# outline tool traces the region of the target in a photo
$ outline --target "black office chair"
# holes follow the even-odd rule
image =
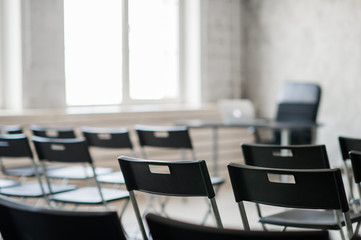
[[[35,176],[37,180],[33,181],[28,181],[22,184],[16,182],[17,184],[13,186],[9,186],[6,188],[0,188],[0,194],[16,197],[26,198],[29,197],[43,197],[47,194],[49,194],[49,190],[46,185],[43,184],[40,176],[43,171],[39,167],[35,161],[34,156],[29,143],[27,136],[24,134],[0,134],[0,157],[7,158],[8,161],[14,161],[19,160],[23,161],[26,159],[30,161],[30,165],[19,167],[10,168],[6,168],[5,165],[2,165],[2,169],[5,174],[21,176]],[[74,185],[67,185],[53,184],[51,185],[53,192],[63,192],[73,190],[76,188]]]
[[[48,163],[86,164],[92,170],[92,174],[84,173],[85,179],[81,184],[84,186],[73,191],[56,194],[52,194],[48,197],[50,201],[65,203],[71,203],[77,206],[80,204],[88,204],[92,205],[97,204],[101,204],[108,208],[108,202],[125,199],[126,203],[120,213],[122,215],[129,200],[129,195],[127,191],[107,188],[101,188],[99,183],[97,180],[97,174],[85,139],[79,138],[66,139],[46,138],[35,136],[32,137],[40,162],[45,170]],[[45,177],[51,193],[52,191],[50,180],[52,171],[45,171]],[[94,180],[93,184],[89,181],[90,179]],[[79,180],[76,176],[74,179]]]
[[[182,161],[154,161],[120,156],[118,159],[122,171],[124,176],[126,187],[130,194],[130,196],[140,229],[144,240],[148,239],[137,202],[135,195],[135,191],[139,191],[152,194],[170,196],[193,197],[206,197],[209,199],[217,226],[222,229],[222,224],[215,198],[215,193],[211,182],[206,164],[204,160]]]
[[[350,151],[361,151],[361,140],[360,138],[356,138],[344,137],[340,136],[339,139],[339,144],[344,167],[344,171],[346,174],[349,189],[350,193],[350,202],[353,203],[357,203],[357,202],[354,195],[353,186],[353,182],[352,175],[353,171],[350,164],[351,159],[350,158],[350,154],[349,156]]]
[[[81,130],[83,134],[87,141],[89,147],[97,149],[103,149],[118,150],[129,149],[135,158],[135,153],[133,147],[133,145],[130,139],[128,129],[124,128],[104,128],[86,127],[82,127]],[[109,173],[100,175],[97,178],[100,183],[120,184],[124,184],[124,179],[123,174],[119,171]],[[116,160],[113,157],[112,161]],[[119,156],[119,154],[115,156]]]
[[[0,128],[0,134],[18,134],[23,133],[23,130],[22,126],[18,125],[1,125]]]
[[[235,199],[238,205],[245,231],[250,229],[243,201],[246,201],[278,207],[286,208],[285,210],[275,214],[260,218],[261,223],[283,226],[284,230],[289,227],[327,230],[340,230],[342,239],[346,239],[342,228],[345,224],[347,232],[347,238],[350,239],[354,235],[352,223],[361,221],[361,215],[350,212],[346,195],[344,188],[340,169],[311,169],[293,170],[285,169],[265,168],[229,163],[228,168],[229,174]],[[287,179],[283,179],[282,176],[287,176]]]
[[[278,106],[275,121],[280,122],[299,122],[316,123],[317,116],[321,95],[321,89],[319,85],[314,83],[294,82],[285,82],[280,90],[278,94]],[[291,130],[290,143],[291,145],[302,144],[310,144],[314,143],[315,136],[314,133],[314,129],[311,128],[307,129]],[[275,129],[273,131],[271,139],[263,139],[261,129],[255,128],[249,128],[254,134],[256,143],[277,144],[281,144],[281,134],[279,130]]]
[[[262,239],[267,240],[271,239],[278,240],[302,240],[306,239],[313,240],[330,240],[328,231],[310,231],[276,232],[252,231],[246,231],[231,229],[222,229],[210,227],[183,222],[150,213],[146,215],[146,220],[153,240],[185,240],[183,239],[192,240],[206,239],[209,240],[238,240],[242,239],[247,240],[257,240]]]
[[[3,240],[27,240],[31,239],[35,240],[77,240],[81,239],[94,240],[104,239],[111,240],[126,240],[126,236],[124,232],[119,218],[116,212],[86,212],[64,211],[40,208],[22,204],[0,195],[0,232]]]
[[[359,199],[354,199],[354,202],[353,202],[356,207],[354,210],[356,212],[360,212],[361,210],[361,203],[360,205],[361,199],[361,151],[357,151],[353,150],[349,152],[351,162],[353,175],[353,179],[357,187],[358,192],[359,196]],[[358,233],[360,226],[360,224],[358,224],[356,229],[355,232]]]

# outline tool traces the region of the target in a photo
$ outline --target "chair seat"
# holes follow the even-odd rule
[[[25,166],[12,168],[5,169],[4,174],[8,175],[19,176],[23,176],[28,177],[35,176],[35,171],[33,166],[31,165],[27,165],[29,166]],[[47,167],[47,171],[48,169],[49,171],[55,169],[60,168],[60,166],[51,166]],[[42,167],[40,166],[38,166],[38,173],[41,174],[43,173]]]
[[[61,202],[81,204],[101,204],[102,202],[101,198],[99,195],[98,189],[95,187],[84,187],[86,188],[81,188],[70,192],[66,192],[53,195],[50,196],[50,199],[56,201]],[[127,191],[115,189],[106,188],[102,188],[102,193],[105,201],[107,202],[126,198],[129,198],[129,194]]]
[[[121,184],[125,184],[124,178],[122,172],[120,171],[116,171],[118,172],[113,172],[111,173],[98,176],[97,177],[98,182],[103,183]]]
[[[0,179],[0,188],[4,188],[11,187],[21,184],[17,181],[6,179]]]
[[[12,187],[4,188],[5,189],[0,189],[0,194],[9,195],[7,196],[28,197],[42,197],[43,193],[39,183],[37,182],[32,182],[34,183],[29,183]],[[63,185],[53,184],[51,185],[52,191],[53,193],[57,193],[75,190],[77,186],[73,185]],[[47,184],[43,184],[44,190],[46,194],[49,194],[49,189]]]
[[[47,172],[47,176],[51,178],[59,178],[64,179],[62,178],[69,179],[83,179],[92,178],[93,174],[92,170],[90,166],[84,166],[80,165],[78,166],[64,167],[62,168],[51,170]],[[96,174],[99,175],[110,173],[113,171],[112,168],[108,168],[99,167],[95,168]]]
[[[219,177],[211,177],[212,186],[213,185],[220,185],[224,183],[225,181],[223,178]]]
[[[286,211],[265,217],[260,218],[259,222],[267,224],[270,224],[282,226],[303,228],[324,229],[332,229],[336,230],[339,229],[336,219],[334,215],[333,211],[326,211],[306,210],[301,210],[297,209]],[[351,222],[357,222],[361,220],[361,214],[357,214],[351,213]],[[342,225],[344,226],[344,221],[342,221]]]

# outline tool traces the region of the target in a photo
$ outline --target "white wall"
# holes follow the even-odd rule
[[[361,137],[361,96],[360,92],[361,83],[361,0],[306,0],[300,1],[278,0],[245,0],[243,13],[245,26],[244,39],[244,67],[245,81],[244,96],[252,99],[258,107],[260,116],[273,117],[275,112],[276,93],[281,83],[286,80],[314,81],[319,83],[322,88],[322,98],[318,120],[325,125],[319,129],[318,142],[326,145],[331,162],[339,164],[340,155],[337,136],[341,135],[348,136]]]

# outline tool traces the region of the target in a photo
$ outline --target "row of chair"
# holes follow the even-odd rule
[[[228,169],[234,195],[239,207],[245,230],[250,230],[243,202],[248,201],[261,204],[274,205],[279,207],[334,210],[334,212],[326,211],[321,212],[310,210],[288,210],[276,215],[261,218],[261,222],[289,227],[297,227],[323,229],[340,229],[343,238],[342,226],[346,225],[348,240],[353,236],[352,222],[360,222],[361,215],[349,211],[347,198],[343,186],[341,173],[340,169],[285,169],[235,164],[230,162]],[[213,207],[213,212],[217,220],[218,227],[222,228],[214,197],[215,196],[207,169],[204,161],[153,161],[122,156],[118,158],[123,173],[127,189],[130,194],[134,209],[138,217],[139,224],[143,230],[143,239],[149,238],[143,224],[135,196],[133,191],[140,191],[148,193],[177,196],[205,196],[209,198]],[[298,152],[307,152],[309,147],[321,150],[318,152],[324,152],[324,146],[289,146],[285,147],[264,145],[262,149],[268,149],[276,159],[288,162],[292,156],[296,158],[295,163],[300,160]],[[244,145],[244,147],[253,150],[261,148],[257,145]],[[258,165],[263,165],[261,157],[254,157],[258,161]],[[361,153],[354,153],[357,159],[361,160]],[[285,222],[284,218],[293,217],[291,221]],[[157,166],[156,170],[152,170],[152,166]],[[324,161],[321,158],[314,161]],[[164,232],[159,235],[167,236]],[[252,157],[245,157],[250,160]],[[283,180],[285,176],[289,177]]]

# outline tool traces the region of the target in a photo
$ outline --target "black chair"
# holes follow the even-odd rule
[[[70,127],[54,126],[50,126],[34,125],[34,124],[29,126],[34,136],[49,138],[70,139],[76,138],[77,136],[76,132],[75,132],[74,128]],[[49,177],[63,179],[86,179],[90,175],[92,175],[92,168],[82,165],[75,165],[70,167],[60,168],[54,171],[48,173]],[[107,174],[113,172],[112,168],[106,167],[95,167],[97,175]]]
[[[23,133],[23,130],[22,126],[18,125],[1,125],[0,128],[0,134],[18,134]]]
[[[102,149],[117,149],[115,150],[129,149],[134,157],[135,155],[133,145],[130,139],[129,135],[129,131],[125,128],[104,128],[86,127],[82,127],[81,130],[83,135],[86,139],[89,147],[97,149],[97,150]],[[98,176],[98,182],[103,183],[120,184],[124,184],[124,178],[121,171],[116,171],[111,173],[103,174]],[[110,159],[113,161],[115,159]]]
[[[0,194],[11,196],[24,198],[29,197],[42,197],[47,194],[49,194],[49,190],[46,186],[42,184],[41,176],[42,170],[35,161],[33,153],[31,149],[30,144],[26,135],[24,134],[0,134],[0,157],[7,158],[12,161],[20,160],[24,161],[26,159],[30,161],[30,165],[19,167],[10,168],[6,168],[5,165],[2,165],[2,169],[4,173],[9,175],[26,176],[35,176],[37,181],[28,181],[22,184],[18,183],[14,186],[10,186],[6,188],[0,188]],[[63,192],[73,190],[77,187],[71,185],[65,185],[53,184],[51,185],[53,192]]]
[[[238,240],[242,239],[249,240],[255,240],[262,239],[266,240],[270,239],[279,240],[277,239],[302,240],[306,239],[313,240],[330,240],[328,231],[304,231],[282,232],[247,231],[231,229],[222,229],[192,224],[171,219],[150,213],[146,215],[146,220],[153,240],[185,240],[183,239],[192,240],[206,239],[209,240]]]
[[[265,168],[229,163],[228,168],[235,200],[238,204],[245,231],[250,229],[243,201],[255,202],[256,203],[285,208],[287,209],[275,214],[261,218],[260,222],[274,225],[283,226],[284,230],[288,227],[329,230],[340,230],[342,239],[346,239],[341,226],[346,225],[348,240],[353,236],[352,223],[361,221],[361,215],[350,212],[346,195],[344,188],[340,169],[311,169],[293,170],[285,169]],[[282,176],[287,176],[287,179],[282,179]]]
[[[42,137],[53,138],[75,138],[77,137],[75,131],[72,127],[52,126],[45,126],[32,124],[29,127],[33,134],[33,135]]]
[[[350,151],[361,151],[361,139],[357,138],[344,137],[340,136],[338,140],[339,140],[339,144],[342,158],[344,167],[344,171],[346,174],[349,189],[350,193],[350,202],[352,203],[356,203],[353,188],[353,182],[352,175],[353,171],[351,167],[350,161],[350,154],[349,156]]]
[[[120,156],[118,159],[122,171],[124,176],[126,187],[129,192],[138,223],[140,227],[143,239],[147,239],[147,235],[145,230],[140,212],[134,192],[139,191],[152,194],[169,196],[196,197],[207,197],[210,201],[217,226],[223,228],[215,198],[215,193],[211,182],[206,164],[204,160],[182,161],[154,161]]]
[[[196,156],[193,147],[188,128],[184,126],[159,126],[139,125],[135,125],[135,129],[137,133],[142,153],[144,159],[149,159],[148,155],[145,150],[146,148],[161,149],[169,149],[180,150],[180,159],[184,160],[187,159],[186,155],[187,151],[191,153],[191,159],[196,161]],[[224,179],[220,177],[211,177],[211,181],[214,187],[217,193],[220,187],[224,183]],[[211,214],[211,210],[209,209],[204,218],[202,222],[204,224],[207,220],[208,216]],[[164,207],[167,202],[167,198],[162,204],[161,212],[164,213]]]
[[[73,191],[56,194],[52,194],[49,196],[49,200],[57,202],[68,203],[73,203],[76,207],[80,204],[102,204],[106,207],[108,207],[107,202],[124,199],[127,200],[120,214],[122,215],[129,200],[129,195],[127,191],[107,188],[101,188],[99,183],[97,180],[97,174],[85,139],[79,138],[66,139],[46,138],[34,136],[32,137],[40,162],[45,170],[48,163],[57,163],[78,164],[80,163],[88,165],[92,172],[89,175],[86,171],[84,174],[86,180],[81,182],[83,186]],[[52,171],[45,171],[45,177],[51,193],[52,191],[50,180]],[[90,179],[94,179],[93,186],[90,181]],[[74,179],[79,180],[76,176]],[[88,186],[84,186],[87,182]]]
[[[42,240],[77,240],[81,239],[94,240],[104,239],[111,240],[127,240],[120,221],[116,212],[86,212],[62,211],[51,209],[40,208],[22,204],[0,195],[0,232],[3,240],[27,240],[31,239]]]
[[[280,122],[299,122],[316,123],[317,116],[321,95],[321,89],[319,85],[314,83],[294,82],[285,82],[278,93],[278,106],[275,121]],[[290,145],[303,144],[310,144],[314,143],[315,137],[315,130],[311,128],[307,129],[291,130]],[[273,131],[271,139],[263,139],[261,129],[254,128],[250,128],[254,134],[256,143],[277,144],[281,144],[281,134],[279,130],[275,129]]]
[[[361,212],[361,203],[360,205],[361,197],[361,151],[357,151],[353,150],[349,152],[352,167],[353,177],[354,175],[353,179],[357,187],[358,192],[359,196],[359,199],[354,199],[354,205],[356,205],[356,208],[354,208],[355,213],[356,212]],[[358,233],[360,226],[360,224],[358,224],[356,229],[355,232]]]
[[[245,163],[245,164],[254,166],[263,167],[275,168],[292,169],[315,169],[330,168],[329,161],[325,145],[295,145],[283,146],[277,145],[255,144],[243,144],[241,145]]]

